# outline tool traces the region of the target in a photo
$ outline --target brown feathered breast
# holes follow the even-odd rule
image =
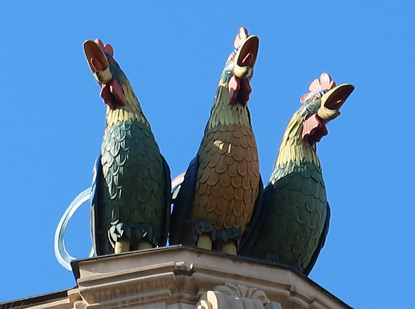
[[[247,126],[233,125],[219,125],[207,130],[198,153],[199,159],[199,165],[194,200],[194,205],[191,215],[191,222],[200,219],[206,219],[218,229],[225,229],[235,227],[239,228],[243,231],[252,214],[255,202],[258,197],[260,176],[257,150],[255,138],[251,128]]]

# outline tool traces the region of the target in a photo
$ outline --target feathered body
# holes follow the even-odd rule
[[[290,121],[282,141],[274,169],[264,195],[264,202],[268,203],[265,207],[269,210],[257,243],[255,247],[256,252],[266,259],[292,265],[303,270],[308,266],[321,238],[326,220],[328,225],[329,211],[325,187],[320,163],[315,151],[315,147],[301,137],[302,125],[304,120],[314,112],[318,102],[311,102],[302,106],[294,115]]]
[[[324,245],[329,226],[330,210],[327,200],[326,189],[322,174],[321,164],[316,152],[316,144],[327,132],[325,124],[339,114],[338,109],[353,89],[339,90],[334,89],[329,93],[326,89],[316,94],[302,105],[292,117],[283,136],[279,151],[269,183],[263,192],[263,215],[262,222],[256,226],[259,230],[258,237],[245,241],[240,253],[263,259],[286,264],[308,275],[315,263],[321,249]],[[336,101],[337,107],[333,101],[328,103],[330,99]],[[335,86],[334,81],[330,86]]]
[[[112,79],[105,84],[113,83],[108,90],[104,84],[101,94],[108,105],[106,112],[106,126],[101,147],[101,154],[96,163],[96,172],[92,205],[93,233],[97,255],[126,251],[139,248],[143,243],[149,246],[165,245],[168,231],[170,197],[170,174],[168,166],[161,154],[148,122],[143,113],[140,105],[128,80],[123,72],[110,54],[105,52]],[[121,87],[121,92],[117,89],[117,82]],[[98,52],[94,46],[93,51]],[[98,82],[103,83],[98,77]]]
[[[259,163],[256,143],[251,124],[247,103],[250,91],[249,80],[252,75],[252,68],[256,57],[258,46],[258,39],[254,37],[249,37],[250,43],[245,43],[244,55],[252,58],[248,64],[242,63],[250,68],[249,74],[235,77],[235,68],[240,60],[241,54],[240,47],[230,56],[221,77],[210,115],[199,150],[196,157],[189,166],[174,205],[170,243],[192,243],[197,240],[199,247],[228,251],[221,245],[231,241],[234,249],[251,217],[260,189]],[[207,234],[210,240],[206,246],[202,244],[201,237]],[[213,248],[210,241],[214,241]],[[237,253],[231,249],[230,253]]]
[[[203,232],[216,230],[225,241],[229,238],[239,239],[252,213],[259,189],[259,167],[258,156],[255,138],[250,123],[247,107],[229,104],[229,91],[223,86],[219,86],[213,110],[198,152],[199,164],[193,204],[190,220],[196,223],[196,228]]]

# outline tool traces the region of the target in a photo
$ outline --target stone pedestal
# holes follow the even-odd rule
[[[72,261],[72,266],[77,284],[76,288],[1,304],[0,308],[32,308],[75,308],[79,309],[90,308],[159,308],[178,309],[182,308],[213,309],[218,308],[281,309],[304,308],[322,309],[351,308],[340,300],[306,277],[286,267],[237,256],[232,256],[215,252],[180,246],[166,247]]]
[[[77,292],[81,298],[73,304],[75,308],[171,308],[253,308],[349,308],[348,306],[306,277],[285,267],[236,256],[231,256],[209,251],[180,246],[174,246],[142,251],[74,261],[72,265],[78,285]]]

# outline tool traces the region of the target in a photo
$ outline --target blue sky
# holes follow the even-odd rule
[[[286,123],[300,104],[299,99],[307,91],[309,83],[323,72],[328,72],[338,84],[351,83],[357,87],[341,109],[342,115],[328,125],[329,134],[317,145],[332,211],[331,224],[327,241],[309,278],[355,308],[407,308],[415,306],[412,296],[415,272],[410,263],[414,254],[415,182],[412,92],[414,83],[415,27],[415,2],[410,0],[380,1],[304,1],[254,2],[187,1],[144,4],[138,1],[74,1],[70,4],[48,1],[3,1],[0,10],[1,104],[0,156],[3,172],[0,182],[2,223],[2,245],[0,251],[0,302],[71,288],[75,286],[74,276],[56,261],[53,249],[53,238],[58,221],[73,198],[90,185],[94,161],[99,153],[105,121],[105,109],[83,53],[82,44],[85,40],[98,38],[113,45],[116,59],[124,70],[133,86],[163,154],[170,166],[173,177],[184,171],[198,149],[209,114],[219,77],[239,27],[243,26],[260,38],[260,49],[251,85],[253,89],[249,103],[254,131],[257,139],[261,172],[264,182],[268,181]],[[88,206],[84,205],[69,224],[66,240],[69,254],[81,258],[88,256],[90,246]]]

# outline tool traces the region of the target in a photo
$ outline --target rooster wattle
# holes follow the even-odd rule
[[[253,74],[253,69],[257,56],[259,44],[259,39],[255,36],[248,36],[247,29],[241,28],[234,42],[235,51],[229,56],[221,76],[211,112],[198,153],[189,166],[177,197],[174,202],[170,240],[171,244],[183,243],[197,245],[197,247],[216,250],[236,255],[236,248],[251,216],[262,187],[259,171],[258,153],[247,104],[251,90],[249,82]]]
[[[260,220],[253,228],[257,230],[247,239],[243,239],[239,254],[277,262],[288,265],[308,275],[313,267],[321,249],[324,245],[329,226],[330,210],[327,200],[325,184],[323,179],[321,165],[316,152],[316,143],[327,133],[326,124],[340,114],[339,109],[354,89],[351,84],[344,84],[336,87],[329,74],[323,73],[320,78],[313,81],[309,87],[310,92],[301,98],[302,105],[292,117],[283,136],[279,151],[269,183],[263,193]]]
[[[94,247],[97,255],[116,253],[165,245],[167,239],[170,210],[170,173],[168,165],[160,152],[149,123],[144,115],[134,92],[126,76],[113,57],[113,49],[109,44],[104,45],[100,40],[84,42],[84,49],[87,60],[95,78],[101,86],[101,96],[107,105],[106,116],[106,125],[100,155],[96,162],[96,167],[94,171],[93,189],[91,203],[91,223]]]

